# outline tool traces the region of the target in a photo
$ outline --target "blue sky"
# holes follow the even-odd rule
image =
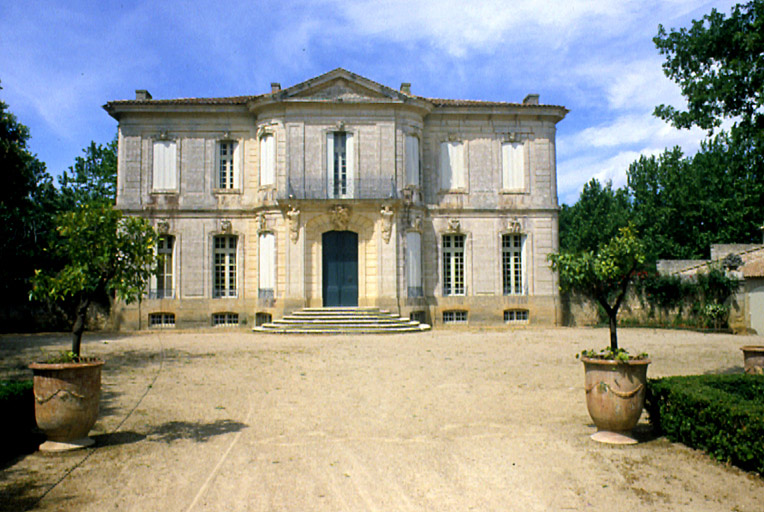
[[[91,140],[105,144],[116,134],[116,122],[100,107],[108,101],[134,98],[134,89],[148,89],[154,98],[205,97],[268,93],[272,81],[287,87],[339,67],[397,89],[401,82],[411,82],[413,94],[429,97],[520,102],[528,93],[539,93],[541,103],[563,105],[572,112],[558,125],[557,148],[559,202],[574,203],[584,183],[593,177],[624,185],[626,168],[640,155],[656,154],[677,144],[692,155],[705,134],[699,131],[676,130],[650,115],[656,104],[684,104],[677,87],[662,75],[662,59],[652,41],[659,23],[669,28],[687,26],[714,8],[726,14],[736,2],[687,0],[549,0],[545,1],[477,0],[401,0],[225,1],[27,1],[3,1],[0,14],[0,97],[31,131],[30,147],[55,175],[68,168]]]

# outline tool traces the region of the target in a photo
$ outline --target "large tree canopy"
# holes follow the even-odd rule
[[[736,120],[746,128],[764,129],[764,0],[753,0],[745,4],[735,6],[728,17],[714,9],[700,20],[695,20],[690,28],[672,29],[668,31],[661,25],[654,41],[661,54],[667,57],[663,66],[665,74],[678,84],[688,103],[686,111],[662,104],[656,108],[656,115],[678,127],[687,128],[694,125],[707,130],[719,127],[725,118]]]
[[[91,204],[95,203],[113,205],[116,198],[117,166],[117,159],[118,141],[116,137],[106,145],[96,144],[93,140],[88,147],[83,150],[84,156],[77,157],[74,165],[62,173],[59,179],[59,185],[62,208],[69,209],[86,204]]]

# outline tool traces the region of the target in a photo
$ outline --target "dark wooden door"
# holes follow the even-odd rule
[[[331,307],[342,306],[353,307],[358,305],[358,234],[350,231],[332,231],[322,234],[323,278],[323,307]]]

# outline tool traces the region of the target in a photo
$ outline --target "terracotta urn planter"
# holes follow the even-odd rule
[[[758,345],[753,346],[746,346],[740,347],[744,354],[744,370],[746,374],[757,375],[764,374],[764,346]]]
[[[87,435],[97,419],[99,408],[101,381],[101,368],[104,362],[99,360],[71,363],[34,363],[29,366],[34,372],[35,417],[38,427],[45,433],[47,440],[38,448],[42,451],[62,451],[86,447],[95,443]]]
[[[647,382],[647,371],[650,360],[632,360],[625,362],[582,357],[585,371],[585,384],[587,409],[598,430],[592,437],[593,440],[617,444],[633,444],[637,441],[631,436],[631,432],[638,422],[644,405]]]

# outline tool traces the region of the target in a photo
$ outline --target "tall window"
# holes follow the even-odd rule
[[[170,191],[177,190],[177,153],[175,141],[156,141],[153,145],[153,166],[152,191]]]
[[[440,185],[442,190],[447,190],[466,189],[466,172],[464,158],[464,144],[461,142],[443,142],[440,146]]]
[[[171,298],[174,296],[173,277],[173,267],[174,237],[169,235],[163,235],[158,238],[157,247],[157,269],[155,274],[152,279],[150,290],[150,298]]]
[[[264,134],[260,139],[260,186],[274,185],[275,181],[275,138],[273,134]]]
[[[217,145],[218,149],[217,156],[217,165],[218,169],[217,184],[217,188],[222,189],[235,189],[239,188],[239,176],[240,156],[239,146],[236,141],[219,141]]]
[[[413,231],[406,233],[406,265],[408,297],[423,297],[421,261],[421,234]]]
[[[225,236],[216,236],[214,239],[213,297],[235,297],[237,293],[237,236],[227,235]]]
[[[406,185],[420,186],[420,171],[419,148],[419,140],[416,136],[408,135],[406,137],[405,155],[406,161]]]
[[[334,132],[328,134],[327,141],[327,149],[328,189],[330,197],[335,198],[353,198],[354,156],[354,147],[352,134],[347,132]]]
[[[523,144],[515,142],[502,143],[502,188],[506,190],[523,190],[525,187],[525,153]]]
[[[523,252],[524,239],[523,235],[502,235],[502,271],[503,291],[504,295],[515,295],[524,294],[524,275]]]
[[[275,260],[276,260],[275,247],[275,237],[273,233],[262,233],[259,237],[259,298],[269,299],[274,297],[276,273]]]
[[[465,235],[449,234],[451,235],[443,235],[443,296],[458,295],[465,295],[464,267],[465,257],[464,258]]]

